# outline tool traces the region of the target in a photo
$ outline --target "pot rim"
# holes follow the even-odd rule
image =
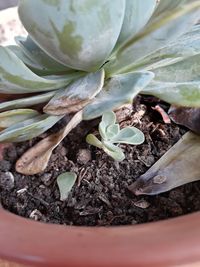
[[[15,215],[0,208],[0,258],[10,261],[41,267],[53,267],[57,266],[62,267],[66,266],[75,267],[101,267],[105,266],[110,267],[149,267],[174,266],[174,265],[200,262],[200,229],[199,224],[200,216],[200,212],[195,213],[168,220],[132,226],[108,227],[91,227],[67,226],[48,224],[32,221]]]
[[[132,226],[108,227],[89,227],[65,226],[41,223],[29,220],[10,213],[0,208],[0,258],[7,260],[40,267],[68,267],[105,267],[160,267],[191,263],[200,262],[200,229],[199,224],[200,216],[200,212],[178,217],[178,218]],[[16,7],[1,11],[0,12],[6,19],[8,11],[13,13],[12,17],[16,17]]]

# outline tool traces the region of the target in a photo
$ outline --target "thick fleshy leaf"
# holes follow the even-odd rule
[[[92,134],[88,134],[86,138],[86,142],[91,145],[95,146],[102,149],[103,148],[103,144],[102,143],[96,136]]]
[[[106,130],[106,137],[107,141],[109,139],[112,141],[115,136],[118,135],[119,131],[120,133],[120,129],[119,124],[112,124],[114,125],[109,125]]]
[[[154,73],[145,71],[146,72],[140,72],[130,73],[122,75],[117,75],[110,79],[102,90],[97,96],[92,103],[85,107],[83,111],[83,120],[89,120],[100,116],[107,111],[114,110],[121,107],[125,104],[132,102],[133,98],[149,84],[154,77]]]
[[[23,24],[33,39],[44,51],[63,64],[72,68],[87,71],[95,71],[104,63],[116,44],[121,28],[123,21],[125,9],[125,0],[117,0],[113,1],[103,0],[95,0],[91,1],[85,0],[68,1],[64,0],[55,1],[37,0],[32,1],[20,0],[19,5],[19,15]]]
[[[120,147],[117,146],[113,144],[112,143],[107,141],[103,141],[103,149],[105,153],[106,153],[115,160],[118,161],[123,161],[125,159],[125,155]]]
[[[55,80],[51,79],[45,79],[38,76],[28,69],[28,68],[12,51],[7,48],[0,46],[0,93],[20,94],[25,93],[39,92],[57,89],[62,87],[68,84],[78,75],[76,74],[70,74]]]
[[[189,57],[195,56],[200,54],[200,25],[195,25],[191,30],[191,31],[178,38],[178,39],[168,45],[168,43],[165,47],[158,50],[145,57],[140,60],[137,60],[134,67],[135,69],[139,69],[152,71],[158,68],[170,65],[181,61],[184,60]]]
[[[50,128],[62,118],[62,116],[49,116],[45,114],[37,116],[31,119],[26,120],[23,122],[16,123],[16,124],[0,132],[0,142],[20,142],[32,139],[33,138],[38,136],[43,133]]]
[[[26,120],[37,116],[40,114],[36,111],[31,109],[17,109],[15,110],[7,111],[0,113],[0,128],[6,128],[11,126],[15,124]]]
[[[72,70],[63,65],[58,62],[57,62],[43,51],[32,39],[30,36],[25,37],[27,38],[21,37],[16,37],[16,40],[19,45],[20,45],[21,49],[26,56],[35,64],[30,67],[32,67],[39,70],[49,72],[51,71],[53,73],[65,72],[65,73],[71,70],[72,72]]]
[[[145,140],[144,135],[140,130],[134,127],[126,127],[119,131],[118,135],[117,135],[112,138],[112,142],[115,143],[122,143],[135,145],[142,144],[144,141]]]
[[[30,149],[24,154],[22,156],[17,162],[16,164],[16,168],[17,172],[27,175],[31,175],[39,173],[43,171],[44,171],[47,166],[53,150],[59,145],[62,140],[66,137],[68,133],[82,121],[82,111],[80,111],[72,117],[72,118],[66,126],[57,133],[56,134],[52,134],[42,140]],[[50,116],[50,118],[53,117],[53,118],[56,116]],[[47,115],[43,115],[47,117],[49,116]],[[57,118],[59,117],[61,116],[57,116]]]
[[[144,27],[150,18],[153,13],[156,6],[156,0],[147,0],[143,1],[139,0],[126,0],[126,6],[123,24],[119,38],[117,42],[117,47],[125,41],[136,34],[137,33]]]
[[[105,112],[102,116],[102,121],[104,124],[105,130],[107,126],[108,128],[108,126],[116,123],[116,116],[114,112],[110,111],[109,112]]]
[[[134,194],[139,195],[154,195],[171,190],[172,189],[187,183],[195,181],[200,180],[200,170],[199,166],[200,150],[200,136],[196,135],[192,133],[188,133],[183,136],[177,144],[176,144],[159,160],[144,174],[137,179],[129,188]]]
[[[169,81],[177,82],[200,81],[200,52],[199,55],[196,55],[185,59],[173,64],[164,67],[158,68],[153,71],[155,74],[155,79],[159,81],[166,82],[171,82]],[[200,44],[200,38],[199,40],[199,46]]]
[[[189,82],[185,82],[181,83],[172,82],[153,81],[151,84],[146,87],[144,91],[141,92],[144,94],[153,95],[171,104],[174,104],[179,106],[192,107],[200,107],[200,81]]]
[[[116,120],[116,116],[114,112],[111,111],[103,113],[101,123],[100,121],[99,128],[99,132],[102,138],[106,139],[107,135],[106,134],[107,127],[111,125],[115,124]]]
[[[191,28],[199,18],[200,1],[196,1],[191,3],[180,8],[175,9],[171,12],[164,15],[158,20],[149,24],[143,31],[128,41],[120,47],[116,55],[106,66],[106,72],[108,76],[113,76],[114,74],[123,73],[129,72],[135,69],[135,65],[137,65],[137,62],[153,52],[164,47],[174,40],[175,40],[180,36],[191,29]]]
[[[6,47],[11,50],[22,62],[30,68],[32,69],[36,69],[38,68],[41,72],[42,70],[41,66],[39,66],[27,56],[19,46],[15,45],[11,45]]]
[[[105,74],[103,69],[95,73],[91,73],[83,77],[78,79],[72,83],[64,89],[59,90],[56,94],[50,101],[43,109],[45,113],[55,115],[59,115],[73,113],[77,112],[87,105],[87,104],[91,102],[94,97],[99,93],[103,86]]]
[[[57,177],[57,183],[59,188],[60,194],[60,199],[61,201],[65,201],[68,197],[69,193],[74,185],[76,181],[77,177],[78,176],[74,173],[72,172],[66,172],[64,173],[63,173]]]
[[[35,96],[31,96],[26,98],[22,98],[14,100],[4,102],[0,103],[0,111],[10,110],[11,109],[24,108],[29,107],[43,103],[45,103],[47,102],[55,95],[56,91],[51,91],[51,92],[40,94]]]

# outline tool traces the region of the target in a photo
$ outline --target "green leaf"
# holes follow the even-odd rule
[[[164,67],[158,68],[154,70],[155,75],[155,79],[164,83],[165,82],[171,82],[169,81],[178,82],[198,81],[196,82],[200,81],[200,54],[182,60],[178,62]],[[200,46],[200,41],[199,44]]]
[[[20,94],[24,93],[28,93],[39,92],[58,89],[68,84],[75,78],[77,74],[70,74],[55,80],[41,78],[28,69],[28,68],[12,51],[7,48],[0,46],[0,93]]]
[[[91,145],[95,146],[101,149],[103,148],[103,144],[102,143],[96,136],[92,134],[88,134],[86,138],[86,142]]]
[[[115,160],[118,161],[123,161],[125,159],[125,155],[120,147],[117,146],[113,144],[112,143],[107,141],[103,141],[103,149],[105,153],[106,153]]]
[[[6,128],[12,126],[12,125],[23,121],[37,116],[40,114],[36,111],[31,109],[17,109],[15,110],[7,111],[0,113],[0,128]]]
[[[186,59],[186,58],[200,54],[200,25],[195,25],[190,32],[187,33],[180,37],[176,40],[168,45],[168,44],[164,47],[139,60],[135,62],[134,69],[140,69],[144,70],[145,69],[151,71],[155,70],[155,69],[179,62]]]
[[[32,139],[33,138],[38,136],[50,128],[62,118],[62,116],[49,116],[45,114],[37,116],[31,119],[26,120],[23,122],[16,123],[16,124],[0,132],[0,142],[21,142]]]
[[[106,139],[106,131],[108,126],[115,124],[116,120],[116,116],[114,112],[110,111],[106,112],[104,112],[102,116],[102,119],[99,125],[99,132],[102,138]]]
[[[11,45],[6,47],[13,52],[23,63],[34,71],[35,70],[40,69],[38,70],[43,71],[42,67],[37,65],[37,64],[28,57],[19,46],[15,45]]]
[[[105,74],[103,69],[95,73],[91,73],[83,77],[78,79],[72,83],[64,89],[59,90],[58,92],[43,109],[45,113],[55,115],[59,115],[71,113],[74,113],[80,110],[88,104],[101,90],[103,86]]]
[[[15,100],[7,101],[0,103],[0,111],[3,111],[13,109],[29,107],[43,103],[47,102],[54,96],[56,91],[52,91],[50,92],[41,94],[34,96],[29,96],[31,97],[17,99]]]
[[[160,0],[156,9],[153,15],[153,18],[151,19],[155,19],[159,16],[161,16],[164,14],[162,13],[171,12],[176,8],[181,6],[187,2],[190,2],[187,0],[166,0],[168,1],[164,0]]]
[[[76,181],[77,177],[78,176],[74,173],[72,172],[66,172],[64,173],[63,173],[57,177],[57,183],[59,188],[60,194],[60,199],[61,201],[65,201],[68,197],[69,193],[74,185]]]
[[[114,125],[109,125],[106,130],[106,140],[110,139],[112,141],[115,136],[118,135],[119,131],[120,133],[120,129],[119,124],[112,124]]]
[[[72,72],[72,70],[63,65],[56,61],[48,55],[34,42],[30,36],[26,36],[28,37],[16,37],[16,42],[19,44],[22,51],[30,60],[32,63],[31,67],[40,70],[44,72],[50,72],[53,74],[61,72],[65,72],[65,73],[71,70]]]
[[[137,63],[135,63],[148,55],[153,52],[166,46],[171,42],[175,40],[180,36],[191,29],[191,28],[199,18],[199,14],[200,2],[196,1],[191,3],[180,8],[175,9],[171,12],[164,15],[159,19],[147,25],[144,30],[134,37],[129,40],[119,48],[116,57],[111,60],[106,66],[106,72],[108,76],[113,76],[114,74],[125,73],[132,71]]]
[[[126,127],[119,131],[118,135],[117,135],[112,138],[112,142],[115,143],[120,143],[136,145],[142,144],[144,141],[145,140],[144,135],[140,130],[134,127]]]
[[[20,0],[19,5],[19,15],[23,24],[32,37],[42,49],[57,61],[72,68],[87,71],[95,71],[104,63],[116,44],[121,28],[123,21],[125,9],[125,0],[117,0],[113,1],[105,0],[92,0],[94,1],[84,0],[69,1],[63,0],[56,1],[36,0],[32,1]],[[43,15],[38,17],[38,12]]]
[[[179,106],[192,107],[200,107],[200,81],[189,82],[185,82],[181,83],[171,82],[154,81],[141,93],[149,95],[153,95],[171,104],[174,104]]]
[[[106,127],[108,126],[116,123],[116,116],[114,112],[110,111],[109,112],[105,112],[102,116],[102,122],[103,122],[105,127]]]
[[[83,113],[83,120],[89,120],[100,116],[107,111],[113,110],[119,108],[125,104],[132,102],[133,98],[141,91],[147,86],[154,77],[154,73],[145,71],[141,72],[130,73],[122,75],[117,75],[110,79],[99,94],[96,97],[93,102],[84,108]]]
[[[199,166],[200,150],[200,136],[196,135],[192,133],[187,133],[163,156],[144,174],[137,179],[129,188],[134,194],[139,195],[154,195],[171,190],[172,189],[187,183],[195,181],[200,180],[200,170]]]
[[[137,0],[126,0],[126,6],[123,24],[119,38],[117,42],[117,47],[125,41],[136,34],[137,33],[144,27],[152,15],[156,6],[156,0],[149,0],[145,1]]]

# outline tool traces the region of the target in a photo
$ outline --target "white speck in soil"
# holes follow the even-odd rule
[[[12,190],[14,187],[14,177],[12,173],[10,172],[1,172],[0,175],[0,188],[8,190]]]

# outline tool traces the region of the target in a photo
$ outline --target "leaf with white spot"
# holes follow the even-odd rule
[[[62,0],[57,1],[35,0],[33,1],[21,0],[19,2],[19,15],[23,24],[31,36],[43,50],[57,61],[71,68],[87,71],[96,71],[107,59],[114,47],[116,43],[120,33],[124,17],[125,7],[125,0],[117,0],[113,1],[107,0],[91,0],[93,1],[83,0],[70,1]],[[43,15],[38,17],[38,13]]]

